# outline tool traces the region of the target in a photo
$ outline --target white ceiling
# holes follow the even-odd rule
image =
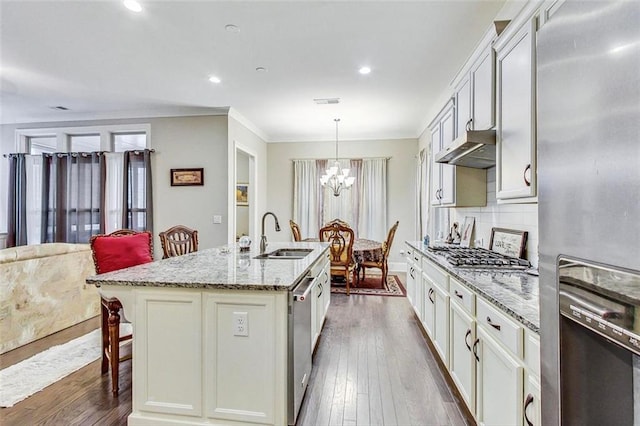
[[[141,1],[144,10],[139,15],[128,11],[120,1],[0,1],[1,116],[3,124],[130,116],[197,108],[231,107],[256,126],[268,141],[332,140],[335,135],[334,117],[340,117],[340,139],[410,138],[419,136],[443,92],[503,5],[505,0],[447,1],[343,1],[231,2],[209,1]],[[340,97],[340,105],[315,105],[313,98]],[[372,67],[371,74],[364,76],[357,72],[363,64]],[[239,26],[240,32],[225,31],[227,23]],[[207,80],[213,73],[223,81],[216,85]],[[70,111],[56,111],[49,107],[63,105]],[[256,66],[269,69],[264,73],[255,72]]]

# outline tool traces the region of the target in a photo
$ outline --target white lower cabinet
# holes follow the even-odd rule
[[[411,260],[415,261],[417,255],[420,259],[419,267],[409,265],[408,288],[412,296],[410,300],[423,328],[470,412],[480,425],[521,426],[540,425],[540,342],[539,335],[482,297],[471,286],[464,284],[412,246]]]
[[[477,329],[478,336],[473,348],[477,358],[477,419],[480,425],[521,425],[523,417],[522,397],[524,389],[523,384],[523,366],[520,361],[500,344],[494,341],[492,337],[479,325]]]
[[[449,364],[449,297],[448,292],[436,285],[433,287],[434,291],[433,294],[435,298],[434,321],[435,338],[433,342],[436,349],[439,353],[444,363],[448,368]]]
[[[330,301],[330,291],[331,291],[329,275],[330,264],[326,261],[326,265],[321,265],[322,270],[319,272],[314,281],[311,294],[312,300],[312,308],[311,317],[312,323],[312,348],[315,348],[322,329]]]
[[[458,388],[463,399],[470,411],[475,414],[476,378],[476,362],[472,350],[472,346],[476,336],[476,323],[473,317],[470,315],[452,299],[450,306],[450,362],[449,367],[452,378]]]

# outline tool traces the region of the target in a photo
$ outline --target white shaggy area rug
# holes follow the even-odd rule
[[[29,358],[0,371],[0,407],[10,407],[101,357],[101,332],[99,329],[61,345],[54,346]]]

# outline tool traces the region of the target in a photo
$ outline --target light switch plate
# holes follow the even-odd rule
[[[220,215],[214,215],[213,220],[214,224],[221,224],[222,222],[222,216]]]

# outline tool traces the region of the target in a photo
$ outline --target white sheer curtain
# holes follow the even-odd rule
[[[27,215],[26,220],[27,240],[27,244],[40,244],[42,240],[41,228],[43,211],[42,206],[42,172],[43,168],[41,155],[26,155],[25,160],[27,197],[26,202]]]
[[[359,225],[358,233],[360,238],[372,239],[378,241],[384,241],[387,233],[387,158],[381,158],[379,159],[363,159],[362,164],[362,169],[360,183],[360,200],[359,217],[358,221]]]
[[[124,154],[121,152],[117,153],[105,153],[106,163],[105,205],[105,233],[110,233],[122,228],[123,179],[124,169]]]
[[[318,214],[318,192],[320,187],[316,164],[316,160],[293,160],[294,174],[293,219],[300,228],[302,238],[317,237],[319,229],[318,226],[319,221]]]

